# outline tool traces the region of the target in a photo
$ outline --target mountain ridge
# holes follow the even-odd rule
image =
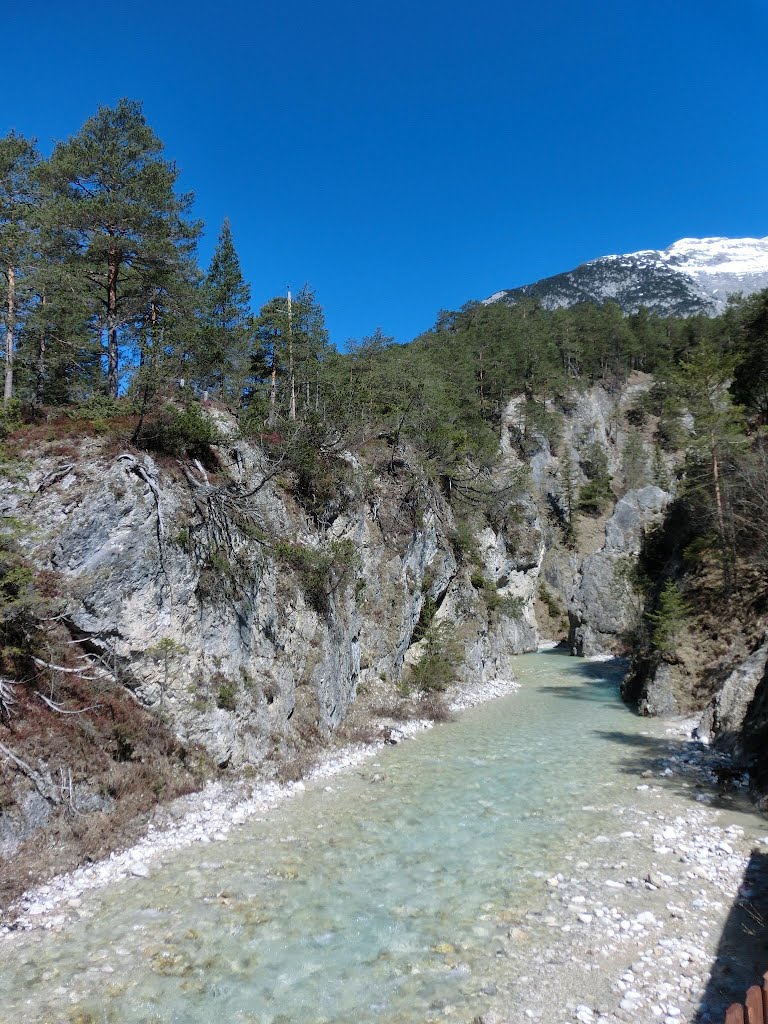
[[[715,315],[724,310],[731,296],[739,294],[749,295],[768,287],[768,237],[736,239],[714,236],[706,238],[683,238],[662,250],[646,249],[632,253],[606,255],[586,262],[570,270],[519,287],[497,291],[484,300],[484,304],[502,302],[512,305],[524,298],[535,298],[547,309],[566,308],[585,302],[603,303],[614,300],[625,313],[635,313],[642,307],[663,315],[689,316],[698,314]]]

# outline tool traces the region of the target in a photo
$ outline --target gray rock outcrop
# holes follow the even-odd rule
[[[465,656],[459,674],[488,681],[511,674],[510,656],[537,646],[533,598],[541,551],[535,515],[527,523],[535,555],[515,553],[502,531],[484,530],[473,555],[498,598],[517,597],[514,616],[490,613],[472,581],[470,567],[458,561],[451,540],[457,526],[449,504],[417,468],[398,475],[373,472],[350,456],[350,493],[343,509],[326,528],[317,525],[270,473],[259,447],[235,439],[218,447],[215,481],[200,464],[164,466],[147,454],[124,452],[112,457],[95,441],[86,442],[75,460],[42,455],[27,478],[0,485],[0,510],[32,527],[22,543],[35,564],[58,575],[66,595],[64,621],[88,663],[170,720],[180,741],[203,745],[220,765],[256,764],[280,748],[288,732],[333,731],[343,719],[360,686],[383,680],[397,686],[427,601],[461,638]]]
[[[574,653],[587,656],[611,651],[633,628],[641,611],[641,602],[632,585],[631,574],[646,530],[661,519],[672,496],[654,485],[629,492],[619,499],[605,529],[605,544],[601,550],[583,559],[578,583],[574,590],[569,607],[570,631],[569,642]]]
[[[746,730],[762,726],[759,710],[755,705],[756,695],[765,678],[768,667],[768,638],[760,646],[734,668],[722,684],[704,713],[699,729],[700,733],[713,737],[721,749],[738,752]]]

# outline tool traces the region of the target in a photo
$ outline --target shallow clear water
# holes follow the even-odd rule
[[[516,661],[522,690],[463,714],[459,719],[385,752],[353,774],[308,786],[307,792],[273,811],[267,820],[250,822],[221,841],[175,853],[149,880],[132,879],[83,900],[84,917],[59,933],[34,933],[5,948],[0,970],[3,1011],[9,1021],[206,1024],[232,1022],[300,1024],[382,1022],[467,1021],[482,1010],[500,970],[497,935],[545,900],[545,879],[592,836],[609,827],[612,804],[635,791],[636,778],[625,773],[626,740],[649,727],[621,704],[612,668],[552,653],[522,656]]]

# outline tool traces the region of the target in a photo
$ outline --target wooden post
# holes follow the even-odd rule
[[[727,1009],[725,1020],[725,1024],[745,1024],[744,1011],[742,1004],[733,1004]]]
[[[763,977],[763,1008],[764,1016],[768,1021],[768,972],[766,972]]]

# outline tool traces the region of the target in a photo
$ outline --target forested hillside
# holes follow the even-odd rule
[[[644,311],[626,318],[612,302],[547,313],[530,300],[512,308],[471,304],[456,313],[440,312],[435,327],[408,346],[396,346],[378,329],[362,340],[346,342],[343,354],[329,344],[321,306],[307,284],[291,299],[280,295],[253,311],[250,284],[243,278],[229,222],[224,222],[210,267],[198,267],[195,247],[203,226],[191,218],[193,196],[177,192],[178,170],[134,102],[123,100],[114,109],[102,108],[71,138],[56,145],[49,159],[42,159],[34,142],[11,132],[0,145],[0,218],[5,350],[5,418],[33,416],[32,410],[101,403],[103,417],[116,411],[110,403],[122,399],[121,414],[135,414],[134,441],[153,435],[150,420],[170,396],[181,401],[209,396],[231,406],[255,430],[281,421],[323,423],[348,432],[378,420],[418,438],[428,453],[449,463],[468,449],[476,453],[495,447],[487,429],[495,427],[505,400],[520,390],[539,401],[558,396],[574,382],[620,382],[632,371],[660,372],[689,358],[703,341],[730,359],[754,353],[763,302],[758,298],[744,308],[734,304],[724,317],[659,318]],[[749,404],[751,396],[743,387],[737,398]]]

